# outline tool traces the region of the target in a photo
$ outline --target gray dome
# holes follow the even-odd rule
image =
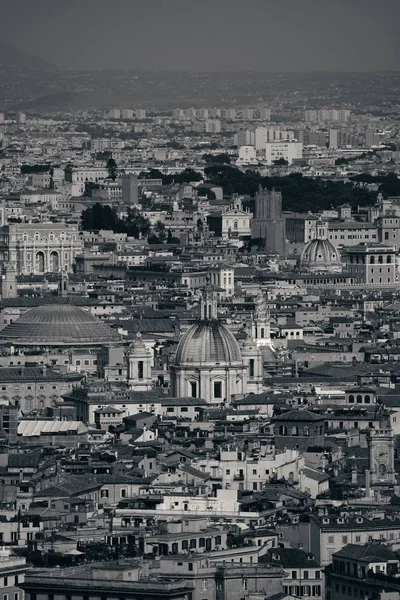
[[[209,363],[215,366],[217,364],[242,363],[241,353],[238,342],[229,329],[217,320],[210,320],[208,321],[200,321],[192,326],[183,336],[179,342],[176,354],[175,363],[181,365],[189,363],[192,365],[197,364]]]
[[[338,250],[333,246],[329,240],[325,239],[315,239],[307,243],[301,255],[300,262],[301,267],[312,271],[314,270],[318,271],[341,270],[341,265],[340,256]]]
[[[120,336],[112,329],[88,312],[69,304],[62,305],[47,305],[34,308],[21,315],[18,319],[5,327],[0,333],[0,344],[7,344],[30,346],[63,346],[98,345],[120,341]]]

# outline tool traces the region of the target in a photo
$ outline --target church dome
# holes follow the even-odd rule
[[[175,363],[178,365],[190,364],[191,365],[209,363],[213,365],[235,363],[242,363],[242,359],[239,345],[236,339],[229,329],[217,320],[203,320],[196,323],[184,334],[179,343],[176,354]]]
[[[315,239],[307,243],[301,255],[300,262],[301,268],[311,271],[337,271],[341,270],[341,264],[339,252],[327,239]]]
[[[8,344],[28,346],[78,346],[83,345],[87,346],[104,344],[121,341],[119,334],[88,312],[69,304],[46,305],[33,308],[22,315],[16,320],[5,327],[0,333],[0,344]]]

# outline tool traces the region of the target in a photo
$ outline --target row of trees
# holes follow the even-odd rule
[[[111,230],[116,233],[126,233],[131,237],[137,238],[148,235],[151,229],[150,221],[146,218],[135,208],[129,208],[128,213],[126,218],[120,218],[115,210],[108,205],[103,205],[97,203],[82,212],[81,219],[81,229],[86,231]]]
[[[171,231],[167,229],[163,222],[157,221],[152,228],[150,221],[145,217],[135,208],[129,208],[126,217],[120,218],[115,210],[108,205],[103,205],[97,203],[82,212],[81,221],[81,229],[85,231],[111,230],[115,233],[125,233],[129,236],[137,239],[147,236],[148,242],[156,244],[161,243],[179,244],[180,240],[172,236]]]

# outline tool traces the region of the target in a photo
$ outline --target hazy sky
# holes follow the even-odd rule
[[[400,69],[400,37],[397,31],[400,14],[400,0],[1,0],[0,40],[59,65],[74,68],[130,68],[155,69],[295,71],[302,70],[367,70]]]

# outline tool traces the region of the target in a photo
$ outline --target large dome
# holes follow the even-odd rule
[[[191,364],[190,365],[209,363],[215,366],[218,364],[241,363],[242,361],[239,345],[236,339],[226,326],[216,320],[202,320],[192,326],[183,336],[178,345],[175,362],[179,365]]]
[[[338,250],[333,246],[329,240],[325,239],[315,239],[307,243],[307,244],[303,250],[300,260],[301,268],[311,271],[341,271],[341,265],[340,256]]]
[[[88,312],[69,304],[61,305],[46,305],[34,308],[21,315],[18,319],[5,327],[0,333],[0,344],[8,344],[28,346],[89,346],[120,341],[120,336],[112,329],[103,323],[99,319]]]

